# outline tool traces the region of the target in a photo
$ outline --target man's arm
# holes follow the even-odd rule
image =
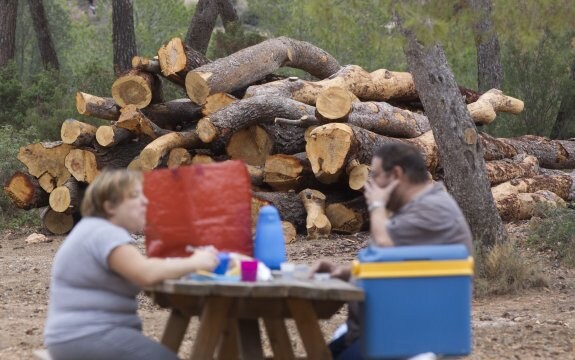
[[[395,246],[387,230],[386,224],[388,220],[387,211],[386,213],[385,207],[381,206],[372,209],[369,214],[370,220],[370,231],[375,245],[384,247],[388,247]]]

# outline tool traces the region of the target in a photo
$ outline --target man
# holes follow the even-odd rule
[[[441,244],[464,244],[471,254],[472,248],[472,236],[468,225],[457,203],[445,189],[441,183],[433,183],[430,179],[422,156],[417,148],[403,143],[385,144],[375,152],[371,165],[371,177],[365,185],[364,194],[368,208],[370,220],[371,245],[384,247],[399,246]],[[349,307],[347,326],[347,333],[334,340],[330,345],[334,359],[360,359],[358,337],[359,339],[359,320],[357,304],[351,303]],[[330,272],[333,277],[349,280],[351,275],[351,265],[337,265],[321,260],[312,268],[312,272]],[[393,214],[388,216],[388,211]]]

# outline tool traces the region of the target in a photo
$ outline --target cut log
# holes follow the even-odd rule
[[[115,146],[119,144],[124,143],[133,139],[136,137],[136,134],[128,130],[122,128],[115,125],[103,125],[97,128],[96,135],[96,139],[97,143],[103,147],[107,148]]]
[[[188,132],[173,132],[162,136],[149,143],[142,151],[139,157],[139,161],[143,167],[142,170],[149,170],[157,168],[160,164],[161,160],[173,149],[178,147],[189,148],[195,148],[204,145],[197,135],[195,131]]]
[[[157,57],[151,58],[151,59],[146,57],[140,56],[134,56],[131,62],[132,68],[136,70],[143,71],[155,74],[161,73],[160,63]]]
[[[253,125],[234,133],[231,137],[226,147],[226,154],[233,159],[240,159],[251,165],[258,166],[264,166],[267,156],[278,153],[291,154],[305,151],[305,129],[294,127],[275,126],[266,124],[261,126]]]
[[[284,238],[285,243],[287,244],[295,242],[297,233],[294,225],[289,222],[285,221],[282,221],[282,227]]]
[[[325,213],[325,204],[326,196],[322,193],[316,190],[310,189],[305,189],[300,192],[299,195],[307,214],[306,219],[306,223],[307,237],[310,239],[314,239],[325,238],[329,236],[331,232],[331,224]]]
[[[80,186],[79,182],[75,178],[70,178],[65,184],[56,188],[50,193],[49,200],[50,208],[54,211],[62,213],[67,211],[78,212],[83,195],[84,188]]]
[[[540,190],[545,190],[550,191],[556,194],[561,198],[568,201],[572,196],[572,192],[573,178],[567,174],[565,175],[556,175],[546,176],[538,175],[531,178],[515,179],[498,185],[491,188],[493,196],[496,202],[510,195],[520,193],[534,193]]]
[[[107,169],[112,169],[125,168],[142,150],[146,146],[147,141],[138,141],[123,143],[111,148],[90,148],[74,149],[69,152],[65,159],[64,163],[67,169],[75,179],[81,182],[91,183],[101,170]]]
[[[116,103],[113,98],[104,98],[81,92],[76,92],[76,106],[78,113],[82,115],[91,116],[107,120],[117,120],[120,115],[120,107]]]
[[[147,136],[151,139],[155,139],[171,132],[160,127],[153,122],[142,113],[137,107],[137,105],[131,104],[122,108],[120,117],[115,124],[117,127],[125,129],[136,134],[142,134]]]
[[[204,143],[213,143],[216,148],[221,149],[226,146],[230,138],[235,132],[253,125],[267,123],[273,124],[275,118],[279,117],[293,119],[298,119],[304,116],[315,118],[314,114],[315,110],[312,106],[306,105],[299,102],[288,99],[276,97],[267,97],[255,97],[245,100],[237,101],[214,113],[210,117],[206,117],[200,120],[197,126],[197,133]]]
[[[320,79],[325,78],[337,72],[341,67],[335,58],[324,51],[306,42],[299,41],[283,37],[268,40],[237,52],[191,71],[186,76],[186,91],[190,99],[197,104],[203,105],[208,95],[220,92],[230,93],[263,78],[282,66],[287,66],[301,69]]]
[[[271,187],[275,191],[286,191],[293,190],[298,192],[308,187],[313,187],[309,179],[315,178],[311,169],[311,165],[304,152],[293,155],[280,154],[268,156],[265,161],[263,179],[263,181]]]
[[[352,110],[352,101],[357,98],[349,91],[340,87],[328,87],[319,93],[316,103],[316,116],[320,121],[329,122],[336,120],[340,120],[340,122],[346,121],[348,116]]]
[[[437,167],[438,161],[437,149],[431,131],[415,139],[400,139],[383,136],[355,126],[339,123],[332,123],[317,127],[311,133],[306,145],[306,152],[316,178],[323,183],[328,184],[336,182],[347,168],[355,161],[359,164],[369,164],[375,150],[386,143],[403,142],[411,144],[417,147],[425,158],[428,169],[433,173]]]
[[[40,185],[38,179],[26,173],[19,171],[17,171],[8,179],[4,185],[4,192],[13,202],[19,208],[26,210],[42,207],[48,205],[48,194]]]
[[[528,155],[519,155],[511,161],[511,159],[497,160],[486,162],[487,174],[491,184],[494,185],[517,178],[529,177],[533,177],[539,173],[539,163],[536,157]]]
[[[484,124],[489,124],[496,118],[496,112],[506,112],[514,114],[518,114],[522,112],[524,107],[523,101],[509,96],[504,95],[502,91],[497,89],[492,89],[481,95],[477,101],[468,105],[467,107],[470,114],[475,123]]]
[[[225,107],[239,100],[232,95],[225,93],[215,93],[207,97],[206,102],[202,107],[202,116],[208,116]]]
[[[137,108],[143,108],[152,103],[161,103],[163,97],[160,78],[150,73],[136,70],[132,70],[127,73],[117,78],[112,85],[112,96],[115,102],[121,107],[131,104],[136,105]]]
[[[325,89],[332,87],[339,87],[349,91],[362,101],[386,101],[393,99],[403,102],[417,100],[418,96],[411,74],[404,72],[394,72],[384,69],[377,70],[371,73],[356,65],[347,65],[326,79],[319,81],[312,81],[302,80],[294,77],[261,85],[250,86],[247,90],[244,98],[256,96],[277,96],[292,99],[310,105],[316,105],[318,95]],[[478,98],[466,89],[461,94],[469,97],[474,101]]]
[[[191,162],[193,164],[211,164],[216,162],[216,161],[212,156],[205,154],[196,154],[192,157]]]
[[[210,63],[210,61],[206,56],[190,47],[185,45],[179,37],[175,37],[159,48],[158,53],[158,57],[162,75],[173,82],[181,86],[185,86],[185,78],[187,73],[192,70],[199,67]]]
[[[261,166],[254,166],[247,164],[246,163],[246,167],[248,171],[248,173],[250,177],[252,186],[259,187],[265,186],[264,185],[264,171]]]
[[[38,178],[43,177],[39,182],[42,188],[48,192],[51,192],[53,188],[63,185],[70,177],[70,173],[64,165],[65,158],[71,150],[72,146],[58,141],[56,142],[46,142],[31,144],[20,148],[17,158],[26,166],[30,174]]]
[[[62,123],[61,130],[61,140],[66,144],[77,146],[83,146],[91,144],[93,142],[97,129],[95,126],[73,119],[67,119]]]
[[[298,232],[303,234],[306,230],[306,218],[307,214],[303,204],[298,194],[294,192],[253,192],[253,208],[255,207],[257,213],[262,206],[270,204],[277,208],[282,221],[287,221],[293,224]]]
[[[497,199],[496,206],[503,221],[513,221],[529,219],[534,216],[544,216],[545,211],[546,211],[560,207],[566,207],[566,202],[556,194],[550,191],[544,190],[540,190],[533,193],[516,193]]]
[[[346,172],[348,176],[348,184],[351,189],[356,190],[361,190],[364,186],[368,179],[370,174],[370,165],[364,164],[360,164],[356,159],[348,164],[346,168]]]
[[[518,151],[512,146],[502,141],[498,138],[495,138],[485,133],[478,133],[484,152],[484,158],[486,161],[499,160],[509,158],[513,158],[518,155]]]
[[[73,228],[74,224],[74,217],[72,213],[66,212],[57,212],[53,210],[49,207],[47,207],[42,210],[40,214],[42,222],[45,228],[51,233],[57,235],[63,235],[69,232]]]
[[[519,153],[524,153],[535,156],[539,161],[540,167],[555,169],[571,169],[575,168],[575,141],[569,140],[549,140],[548,138],[532,135],[525,135],[520,137],[508,138],[499,138],[500,141],[514,148]]]
[[[355,199],[349,201],[337,203],[333,203],[326,206],[326,214],[332,226],[332,231],[339,233],[350,234],[356,233],[366,228],[369,221],[369,216],[366,205],[364,196],[360,196]]]
[[[184,148],[178,147],[170,150],[167,162],[167,167],[171,169],[186,165],[190,165],[192,162],[192,157],[188,150]]]

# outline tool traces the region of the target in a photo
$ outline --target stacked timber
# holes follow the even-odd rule
[[[97,127],[75,119],[67,119],[61,125],[61,140],[31,144],[21,148],[18,157],[29,171],[15,173],[3,189],[21,209],[45,207],[42,213],[44,224],[49,231],[60,235],[70,230],[78,216],[79,206],[86,186],[105,168],[129,168],[143,171],[235,159],[244,160],[252,181],[254,219],[260,206],[273,203],[282,215],[287,241],[293,240],[296,232],[305,233],[311,238],[327,237],[332,232],[353,233],[366,229],[368,217],[362,190],[370,171],[369,164],[375,150],[384,143],[402,142],[414,145],[424,156],[431,177],[441,181],[442,166],[428,119],[422,109],[411,73],[380,69],[370,72],[356,65],[341,66],[331,55],[309,43],[280,37],[241,50],[227,57],[211,61],[189,48],[178,38],[171,39],[151,58],[135,56],[132,63],[133,69],[116,79],[107,98],[78,91],[75,101],[79,115],[109,120],[108,124]],[[505,221],[532,217],[537,204],[561,206],[572,197],[572,174],[561,170],[575,168],[575,142],[531,136],[496,138],[478,132],[497,206]],[[482,94],[460,87],[470,115],[477,125],[492,123],[499,112],[518,114],[523,110],[523,102],[494,89]],[[165,99],[161,84],[167,80],[181,87],[183,99]],[[307,79],[275,76],[274,71],[286,66],[302,70],[308,74]]]

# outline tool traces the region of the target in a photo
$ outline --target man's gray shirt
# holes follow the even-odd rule
[[[47,319],[44,334],[45,344],[54,344],[68,341],[116,327],[123,326],[141,329],[141,322],[137,314],[137,306],[136,295],[140,292],[139,288],[110,269],[108,265],[108,257],[113,249],[121,245],[132,243],[132,238],[126,230],[102,218],[88,217],[80,221],[62,244],[55,257],[51,276],[50,295]]]

